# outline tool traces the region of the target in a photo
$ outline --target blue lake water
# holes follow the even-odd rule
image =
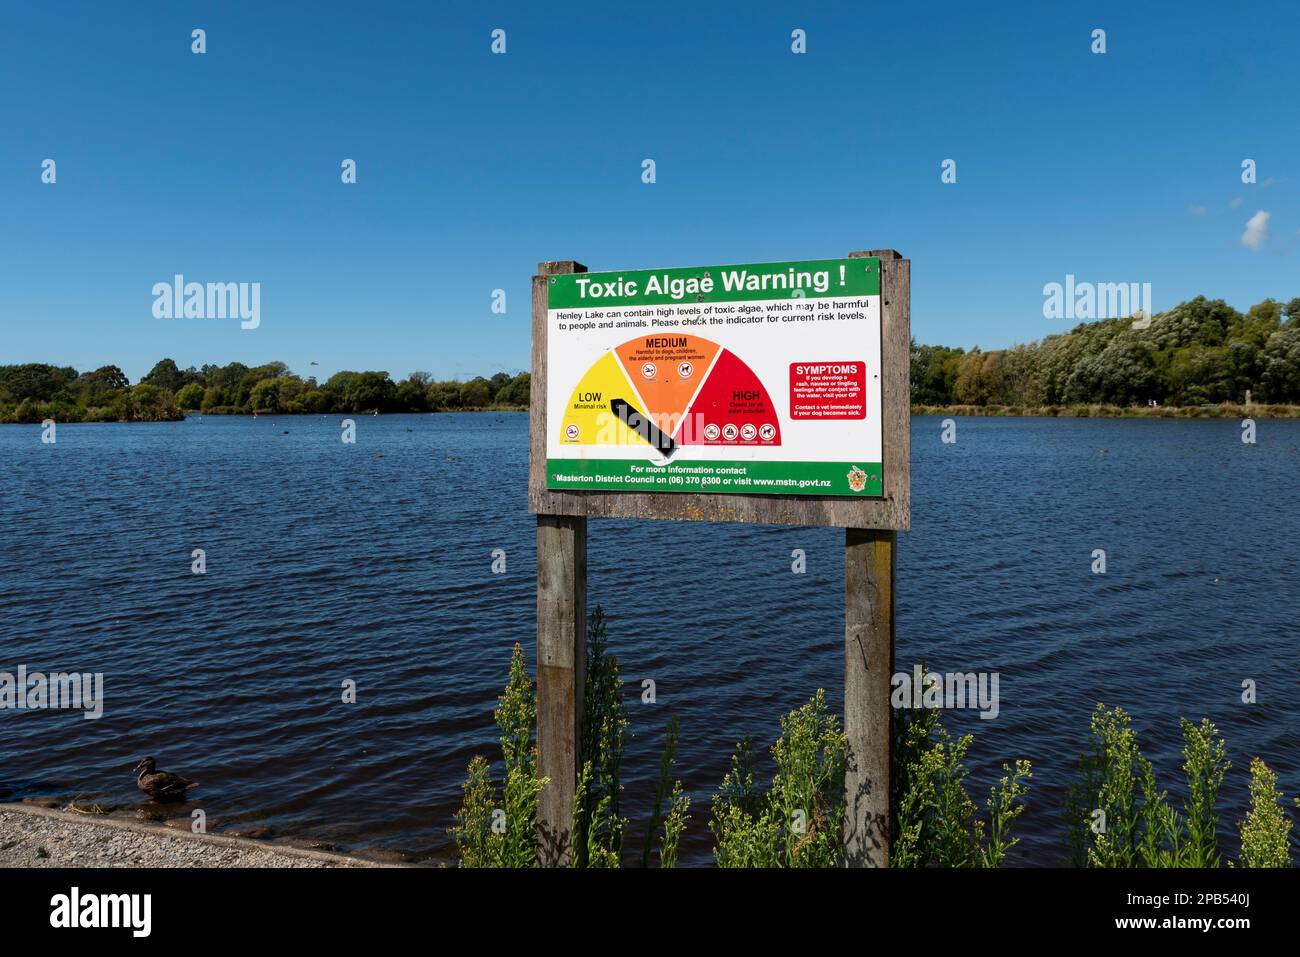
[[[535,531],[526,507],[527,416],[483,414],[358,417],[357,444],[340,443],[338,417],[193,418],[176,424],[59,425],[56,445],[41,444],[39,426],[0,426],[0,670],[104,672],[106,709],[98,722],[67,711],[0,711],[0,800],[53,795],[134,805],[133,763],[146,753],[203,784],[195,794],[214,828],[265,828],[274,835],[441,858],[469,757],[499,754],[492,715],[515,641],[533,658]],[[994,721],[950,712],[949,728],[974,733],[972,795],[982,803],[1002,761],[1029,757],[1035,772],[1013,865],[1063,863],[1061,804],[1096,701],[1128,709],[1163,784],[1182,802],[1179,716],[1212,718],[1225,734],[1233,766],[1221,791],[1225,850],[1235,855],[1236,821],[1245,815],[1249,758],[1265,757],[1288,795],[1300,794],[1300,422],[1260,422],[1258,445],[1242,444],[1237,421],[959,419],[956,444],[940,443],[940,419],[913,419],[913,531],[899,535],[896,656],[900,667],[924,658],[932,670],[1000,673],[1000,713]],[[838,710],[842,695],[842,530],[593,520],[589,530],[589,597],[608,611],[611,647],[623,664],[634,736],[624,767],[630,845],[639,848],[668,717],[682,719],[678,772],[696,801],[683,855],[690,864],[709,861],[708,804],[740,735],[772,743],[779,718],[822,686]],[[342,680],[358,682],[358,704],[340,703]],[[640,703],[641,679],[656,681],[657,704]],[[206,550],[207,574],[191,574],[193,549]],[[1241,703],[1245,679],[1258,683],[1258,704]],[[792,549],[807,553],[807,573],[791,573]],[[1092,574],[1093,550],[1106,550],[1107,574]],[[492,574],[492,551],[506,550],[507,573]]]

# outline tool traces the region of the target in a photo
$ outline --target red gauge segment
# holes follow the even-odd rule
[[[780,426],[775,407],[767,390],[752,370],[730,350],[723,349],[720,353],[689,410],[687,428],[683,428],[677,437],[678,443],[684,445],[710,445],[773,446],[781,444]]]

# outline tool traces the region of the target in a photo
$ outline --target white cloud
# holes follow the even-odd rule
[[[1244,197],[1237,197],[1232,199],[1229,204],[1231,208],[1235,209],[1240,207],[1244,201]]]
[[[1260,210],[1247,222],[1246,227],[1240,239],[1241,244],[1254,250],[1260,249],[1269,235],[1268,224],[1271,214],[1266,211]]]
[[[1193,205],[1188,207],[1189,214],[1193,216],[1205,216],[1208,211],[1207,207],[1200,205]]]

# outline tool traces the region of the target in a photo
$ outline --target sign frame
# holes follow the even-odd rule
[[[585,265],[572,261],[541,262],[532,280],[532,365],[530,399],[529,512],[538,515],[737,522],[907,531],[910,527],[910,262],[892,249],[851,252],[847,258],[878,258],[881,266],[881,451],[884,494],[873,497],[697,492],[658,492],[550,489],[546,482],[548,292],[548,276],[587,272]]]
[[[541,262],[532,285],[532,360],[528,505],[537,523],[537,729],[538,773],[548,781],[539,794],[537,818],[540,861],[543,866],[568,866],[572,859],[571,830],[582,735],[587,643],[587,517],[600,517],[745,522],[844,528],[845,613],[844,632],[844,730],[846,742],[844,850],[847,867],[888,867],[890,852],[892,733],[891,678],[894,668],[896,533],[910,529],[910,262],[891,249],[850,253],[848,258],[874,258],[880,260],[881,304],[882,497],[860,497],[549,489],[546,484],[548,277],[588,271],[576,261]]]

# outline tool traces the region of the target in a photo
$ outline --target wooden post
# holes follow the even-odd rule
[[[846,866],[854,867],[887,867],[889,862],[891,762],[892,746],[891,676],[893,671],[895,531],[848,528],[845,539],[845,730],[848,740],[845,829]]]
[[[540,793],[538,807],[539,859],[542,866],[567,866],[571,858],[570,834],[577,775],[578,749],[583,718],[586,669],[587,518],[579,515],[537,514],[537,704],[538,774],[549,780]],[[532,429],[530,448],[530,468],[544,471],[546,418],[546,276],[586,272],[586,267],[574,261],[540,262],[533,286],[533,358],[531,387]]]
[[[586,543],[587,521],[585,517],[537,515],[537,704],[539,775],[549,779],[539,797],[538,824],[543,866],[568,866],[571,828],[586,675],[585,647],[586,615]]]
[[[891,808],[892,715],[890,700],[894,638],[894,586],[896,559],[896,531],[849,527],[845,539],[845,731],[848,741],[848,766],[846,770],[845,861],[849,867],[889,867]],[[897,250],[883,249],[848,253],[850,258],[874,257],[881,259],[882,327],[883,345],[896,342],[895,362],[882,370],[885,445],[897,458],[885,461],[886,483],[910,463],[909,375],[897,340],[906,340],[910,317],[910,273]],[[903,512],[910,519],[910,501],[905,501]]]

